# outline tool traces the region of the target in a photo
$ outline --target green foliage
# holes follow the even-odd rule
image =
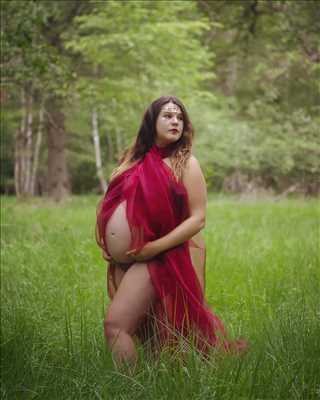
[[[63,57],[54,43],[54,35],[57,33],[52,33],[52,26],[57,26],[59,18],[62,18],[68,7],[67,1],[62,8],[60,2],[37,2],[33,1],[25,2],[23,8],[20,1],[13,0],[2,2],[1,5],[4,24],[1,29],[1,34],[3,50],[3,62],[4,69],[1,78],[1,83],[5,85],[30,86],[34,89],[38,89],[42,91],[61,91],[61,87],[68,77],[70,78],[68,59]]]
[[[294,183],[305,187],[305,191],[319,192],[316,177],[320,172],[319,156],[320,152],[320,139],[317,133],[319,122],[319,84],[318,80],[320,51],[317,33],[320,29],[319,20],[320,5],[315,1],[306,2],[300,1],[241,1],[199,2],[199,6],[211,21],[209,48],[216,54],[217,78],[211,87],[220,93],[221,102],[227,106],[224,116],[216,122],[218,126],[225,124],[225,131],[203,138],[204,146],[199,152],[207,159],[204,163],[207,175],[224,176],[236,170],[246,174],[250,177],[259,176],[265,181],[271,177],[276,189],[281,190]],[[211,147],[213,152],[211,161],[204,154],[204,149]],[[204,124],[213,132],[212,123],[208,115]]]
[[[76,164],[76,162],[71,163],[72,167],[71,166],[72,183],[73,189],[74,187],[73,193],[78,194],[89,193],[87,192],[95,193],[99,193],[99,182],[96,176],[96,168],[95,163],[91,160],[79,160]]]
[[[164,1],[112,0],[101,2],[89,1],[35,1],[23,2],[14,0],[1,3],[2,16],[3,72],[1,82],[8,104],[3,117],[11,122],[3,124],[4,137],[13,138],[20,118],[10,118],[21,110],[19,90],[21,86],[34,94],[36,110],[41,100],[49,96],[63,97],[69,135],[68,145],[70,167],[76,192],[81,191],[79,173],[86,170],[87,163],[94,166],[94,152],[87,149],[91,146],[91,114],[94,107],[98,112],[104,170],[109,173],[123,148],[130,144],[138,129],[143,112],[152,99],[164,94],[176,94],[186,104],[196,129],[195,153],[199,158],[210,186],[218,191],[233,173],[239,172],[263,186],[271,185],[280,192],[293,185],[298,185],[304,193],[317,194],[320,189],[316,178],[320,173],[320,139],[318,134],[320,86],[318,77],[320,54],[318,35],[320,28],[319,2],[314,0],[305,1],[221,0]],[[8,147],[5,175],[8,181],[12,180],[12,162],[14,141],[7,141]],[[84,187],[95,188],[96,178],[94,173],[91,182]]]
[[[199,90],[201,84],[209,78],[212,61],[212,57],[206,49],[200,45],[200,37],[208,27],[207,21],[198,12],[194,2],[166,1],[157,2],[149,1],[142,2],[128,1],[109,1],[99,5],[94,13],[77,17],[78,27],[73,33],[66,45],[66,47],[81,55],[89,66],[85,69],[81,68],[77,71],[79,78],[76,85],[83,101],[89,106],[89,113],[93,105],[98,106],[104,123],[113,138],[121,134],[126,143],[130,142],[137,130],[143,110],[151,100],[165,93],[174,93],[187,100],[193,96],[204,94],[210,96],[209,92]]]

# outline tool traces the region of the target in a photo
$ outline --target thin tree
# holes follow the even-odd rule
[[[105,192],[107,188],[107,184],[103,174],[102,163],[101,153],[100,142],[99,132],[98,117],[98,113],[96,108],[93,108],[92,113],[92,134],[94,146],[97,175],[99,179],[101,191],[104,193]]]

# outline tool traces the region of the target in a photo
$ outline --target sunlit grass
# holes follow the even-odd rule
[[[240,399],[317,399],[320,395],[320,372],[319,239],[319,213],[317,201],[296,200],[273,202],[240,202],[230,199],[211,198],[205,232],[207,248],[207,297],[216,312],[226,324],[231,335],[246,337],[251,345],[247,355],[240,357],[214,357],[204,362],[192,351],[183,361],[165,353],[156,361],[151,361],[141,353],[140,362],[134,374],[130,375],[114,369],[110,354],[105,349],[103,331],[104,310],[107,303],[105,284],[105,266],[95,242],[94,231],[96,197],[80,197],[60,207],[40,200],[20,204],[14,199],[2,199],[1,232],[1,391],[3,399]]]

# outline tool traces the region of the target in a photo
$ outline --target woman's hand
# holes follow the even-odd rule
[[[108,254],[107,253],[103,248],[102,250],[102,255],[105,260],[110,263],[111,261],[112,263],[112,257]]]
[[[127,255],[132,258],[132,260],[141,262],[142,261],[147,261],[153,258],[159,253],[158,246],[156,245],[156,241],[153,241],[146,243],[140,251],[136,249],[131,250],[125,253]]]

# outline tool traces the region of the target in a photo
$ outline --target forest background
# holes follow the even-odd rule
[[[1,145],[1,193],[25,197],[45,195],[59,201],[74,193],[99,193],[106,189],[109,175],[125,147],[130,145],[138,130],[144,110],[152,100],[164,94],[173,94],[182,99],[188,109],[196,131],[195,152],[203,168],[209,188],[216,191],[283,196],[293,193],[319,195],[320,149],[319,126],[320,2],[311,0],[272,1],[268,0],[120,1],[13,1],[1,1]]]

